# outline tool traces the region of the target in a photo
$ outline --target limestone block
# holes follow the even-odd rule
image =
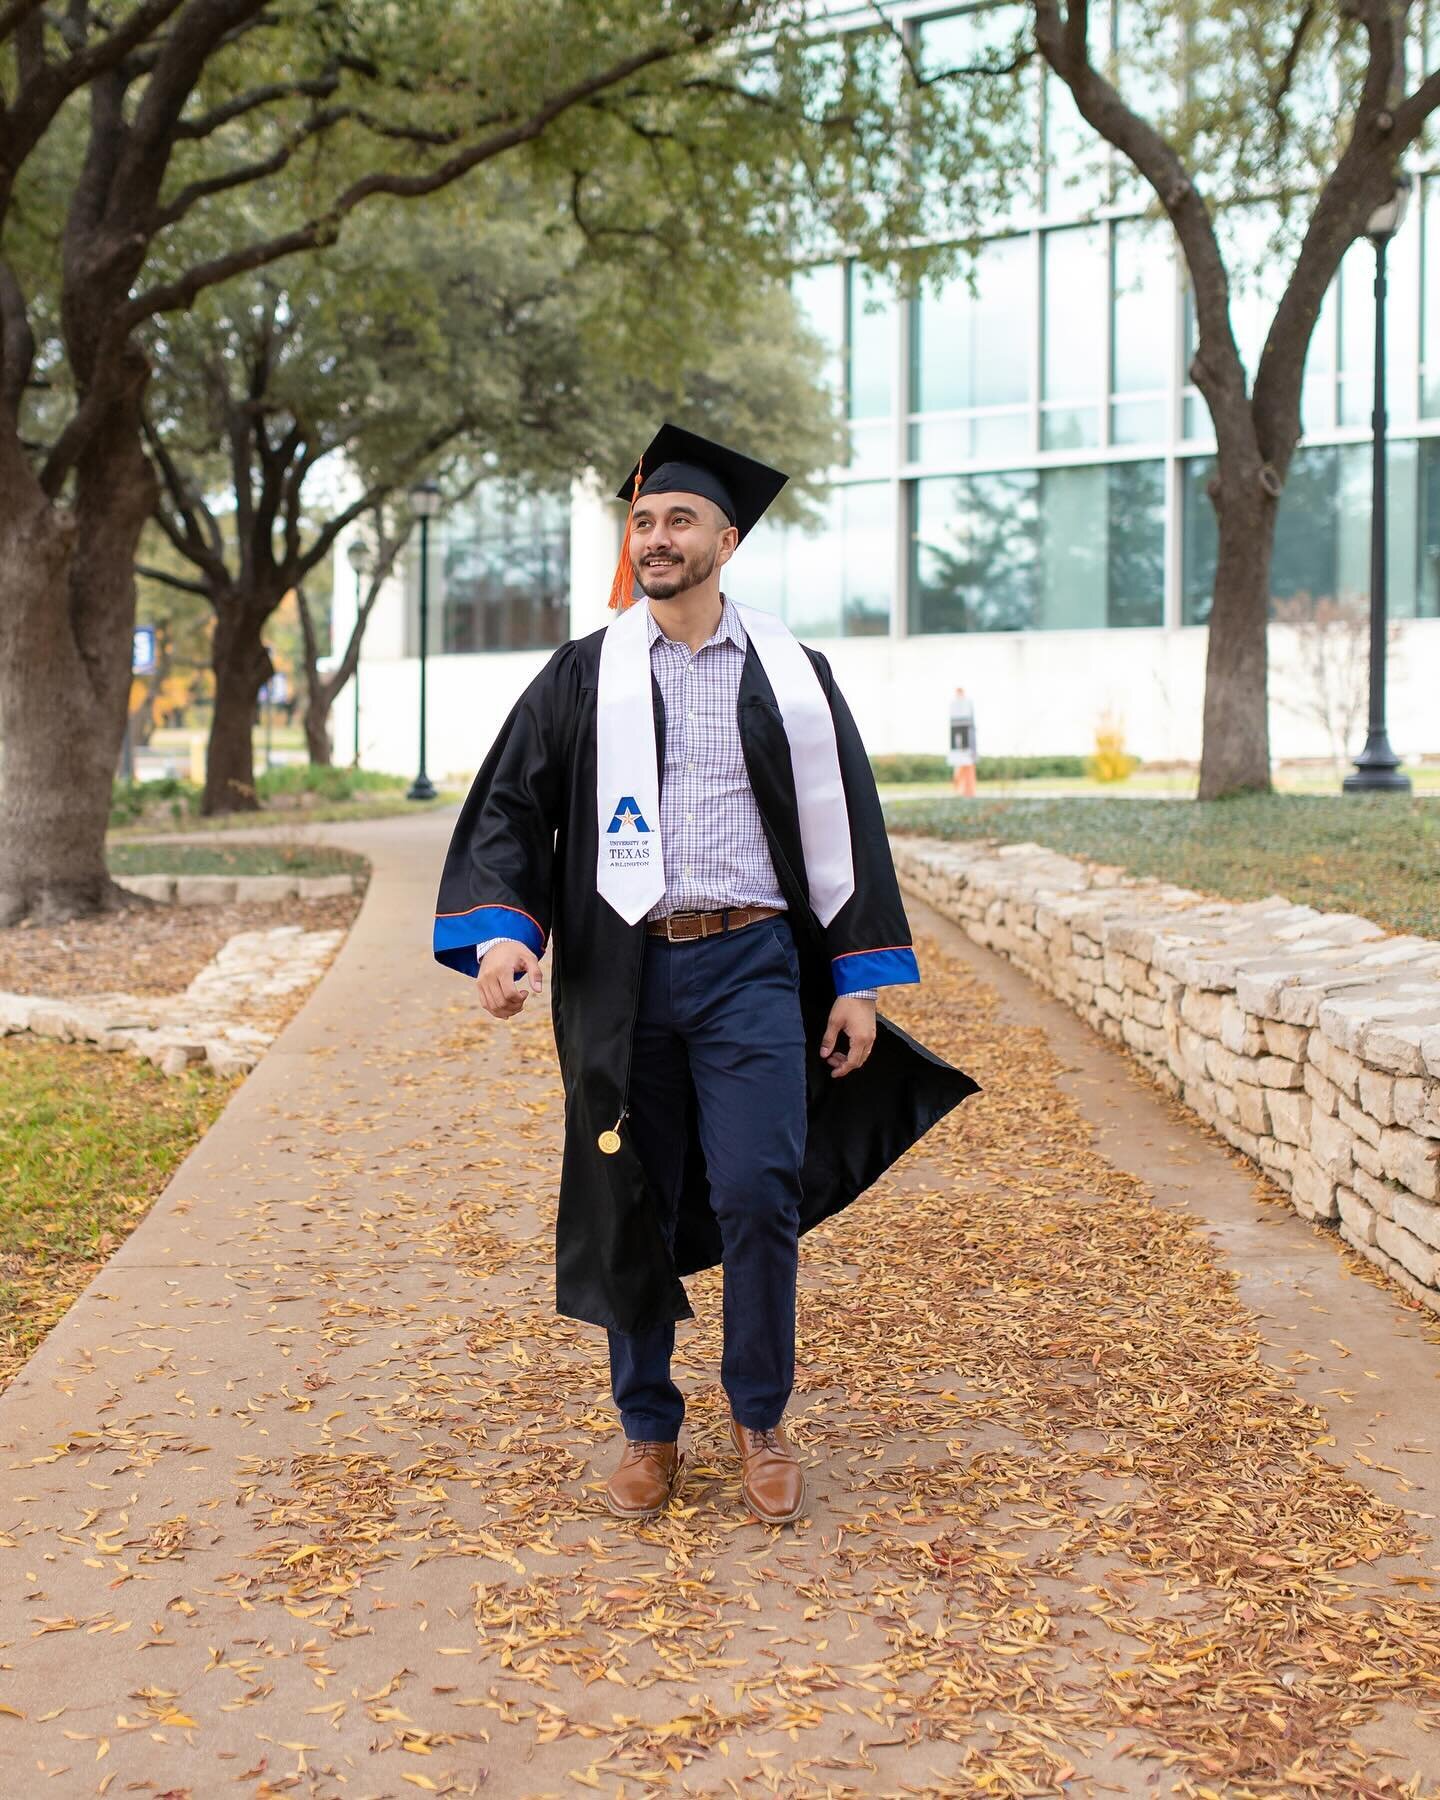
[[[1395,1081],[1393,1091],[1394,1122],[1428,1137],[1440,1137],[1440,1082],[1419,1078],[1400,1078]]]
[[[1262,1139],[1247,1131],[1235,1121],[1221,1115],[1209,1122],[1219,1135],[1253,1161],[1260,1161]]]
[[[1143,1024],[1153,1029],[1163,1030],[1165,1022],[1165,1009],[1163,1003],[1157,998],[1137,993],[1130,996],[1131,1016]]]
[[[1309,1149],[1316,1162],[1336,1180],[1349,1181],[1355,1146],[1354,1136],[1341,1121],[1312,1107],[1309,1124]]]
[[[1312,1034],[1309,1045],[1309,1059],[1330,1082],[1352,1102],[1358,1098],[1358,1077],[1362,1065],[1358,1059],[1336,1046],[1319,1030]]]
[[[1306,1063],[1304,1070],[1304,1089],[1319,1110],[1334,1116],[1338,1108],[1339,1093],[1332,1083],[1323,1075],[1313,1063]]]
[[[1285,1058],[1269,1055],[1252,1059],[1256,1075],[1260,1084],[1267,1087],[1299,1089],[1303,1087],[1303,1067]]]
[[[1206,1066],[1208,1074],[1217,1082],[1228,1088],[1233,1088],[1242,1078],[1242,1072],[1247,1066],[1247,1062],[1228,1050],[1219,1041],[1209,1040],[1206,1046]]]
[[[1114,1020],[1119,1020],[1123,1015],[1123,1004],[1120,992],[1107,985],[1097,986],[1094,992],[1093,1003],[1101,1013]]]
[[[1233,996],[1227,995],[1223,997],[1221,1040],[1224,1047],[1236,1055],[1255,1056],[1263,1053],[1266,1048],[1265,1041],[1256,1023]]]
[[[1358,1079],[1360,1109],[1382,1126],[1395,1124],[1393,1096],[1395,1082],[1392,1076],[1377,1070],[1367,1068],[1362,1070]]]
[[[1395,1199],[1401,1191],[1392,1184],[1357,1167],[1352,1170],[1350,1184],[1379,1216],[1393,1218]]]
[[[1435,1077],[1440,1077],[1440,1027],[1423,1032],[1420,1042],[1420,1049],[1426,1073]]]
[[[296,895],[298,886],[297,877],[285,875],[236,877],[235,901],[242,904],[259,903],[273,903]]]
[[[1263,1138],[1259,1141],[1259,1160],[1266,1171],[1278,1178],[1291,1176],[1296,1160],[1296,1146],[1270,1138]],[[1280,1179],[1280,1185],[1289,1187],[1289,1179]]]
[[[1382,1178],[1384,1171],[1378,1148],[1360,1137],[1352,1137],[1351,1154],[1356,1167],[1377,1178]]]
[[[1262,1022],[1262,1029],[1267,1048],[1272,1055],[1301,1063],[1305,1061],[1310,1033],[1304,1028],[1268,1018]]]
[[[1378,1147],[1383,1132],[1380,1124],[1359,1107],[1342,1098],[1338,1106],[1338,1117],[1355,1135]]]
[[[1291,1193],[1297,1209],[1308,1217],[1332,1220],[1337,1216],[1337,1185],[1328,1172],[1319,1166],[1313,1157],[1304,1148],[1296,1148],[1291,1176]]]
[[[1399,1075],[1417,1076],[1423,1074],[1425,1065],[1421,1049],[1422,1040],[1430,1025],[1392,1023],[1387,1021],[1369,1025],[1362,1034],[1361,1045],[1363,1057],[1368,1062]]]
[[[1357,1194],[1348,1189],[1340,1188],[1336,1196],[1338,1211],[1342,1224],[1342,1234],[1349,1241],[1372,1246],[1376,1240],[1376,1215]]]
[[[1440,1250],[1440,1206],[1417,1199],[1411,1194],[1397,1191],[1393,1198],[1392,1220],[1430,1248]]]
[[[1216,1087],[1215,1098],[1218,1111],[1224,1119],[1234,1122],[1239,1121],[1239,1108],[1235,1090],[1219,1082]]]
[[[1268,1105],[1274,1137],[1282,1142],[1297,1146],[1309,1143],[1312,1105],[1308,1097],[1303,1094],[1288,1090],[1270,1089],[1268,1093]]]
[[[55,1001],[43,1001],[34,1007],[29,1015],[28,1030],[35,1035],[65,1042],[75,1041],[74,1016],[71,1008]]]
[[[173,902],[175,895],[176,876],[162,874],[128,875],[115,877],[116,884],[125,890],[143,898],[162,903]]]
[[[1423,1199],[1434,1200],[1440,1195],[1440,1146],[1403,1128],[1395,1127],[1382,1132],[1379,1147],[1383,1172],[1393,1180],[1401,1183]]]
[[[1236,1101],[1239,1120],[1246,1130],[1258,1135],[1271,1135],[1270,1117],[1265,1090],[1247,1083],[1237,1083],[1233,1091]]]
[[[1210,1039],[1220,1039],[1223,1020],[1224,994],[1203,991],[1188,987],[1183,994],[1181,1005],[1181,1016],[1192,1029]]]
[[[258,1063],[258,1053],[240,1046],[220,1040],[209,1040],[205,1047],[206,1060],[218,1076],[225,1077],[248,1074]]]
[[[28,1030],[30,1019],[37,1006],[44,1004],[31,996],[7,993],[0,993],[0,1034],[16,1033]]]
[[[1399,1225],[1389,1220],[1377,1220],[1376,1241],[1379,1247],[1392,1257],[1420,1283],[1434,1288],[1440,1280],[1440,1254],[1420,1241]]]
[[[236,879],[232,877],[210,876],[181,876],[175,880],[175,901],[181,905],[211,905],[232,903],[235,897]]]

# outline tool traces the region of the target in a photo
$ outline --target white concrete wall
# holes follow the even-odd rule
[[[1120,719],[1129,751],[1151,762],[1199,760],[1207,634],[1202,628],[1153,629],[816,640],[833,666],[871,752],[943,752],[948,744],[948,700],[961,685],[975,702],[981,754],[1087,754],[1106,711]],[[547,659],[546,652],[496,652],[472,656],[434,655],[430,661],[430,772],[438,776],[470,773],[479,764],[510,704]],[[405,594],[398,579],[378,602],[365,638],[360,686],[362,761],[368,767],[402,773],[415,771],[418,737],[418,664],[404,655]],[[1405,622],[1390,653],[1389,715],[1392,742],[1401,756],[1440,755],[1440,620]],[[619,543],[620,509],[597,503],[592,494],[573,509],[571,533],[572,633],[580,637],[608,622],[606,601]],[[1303,696],[1309,679],[1298,670],[1295,628],[1275,625],[1271,631],[1271,741],[1276,759],[1325,757],[1331,750],[1322,725],[1281,703],[1279,696]],[[340,545],[336,547],[335,644],[342,645],[353,615],[354,579]],[[353,690],[335,708],[336,744],[348,748],[353,740]],[[743,569],[737,561],[736,597],[744,601]],[[1363,744],[1363,720],[1353,751]]]

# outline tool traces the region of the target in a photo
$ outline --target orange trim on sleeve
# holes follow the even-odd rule
[[[830,958],[832,962],[859,955],[870,955],[879,954],[885,951],[913,951],[913,944],[873,947],[838,954]]]
[[[543,939],[548,935],[535,918],[523,909],[497,902],[482,902],[470,908],[450,913],[436,913],[435,918],[463,917],[479,910],[502,910],[514,912],[532,923]]]

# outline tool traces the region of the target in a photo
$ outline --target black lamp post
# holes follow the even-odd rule
[[[428,523],[441,509],[441,493],[434,481],[425,481],[411,488],[409,498],[412,511],[420,523],[421,543],[419,605],[419,769],[416,778],[406,795],[412,801],[427,801],[436,797],[436,791],[426,771],[427,715],[428,592]]]
[[[361,587],[363,574],[372,566],[373,559],[370,549],[362,538],[357,537],[349,544],[346,555],[356,579],[356,615],[358,624],[361,608]],[[359,650],[352,679],[354,702],[354,746],[352,758],[352,768],[360,768],[361,739],[360,676]]]
[[[1376,251],[1375,302],[1375,337],[1370,607],[1370,697],[1367,745],[1355,760],[1355,773],[1346,777],[1342,786],[1347,793],[1410,792],[1411,780],[1399,772],[1399,760],[1389,743],[1386,716],[1387,604],[1387,548],[1385,351],[1386,260],[1388,245],[1403,220],[1412,183],[1408,175],[1398,174],[1393,197],[1373,212],[1365,230]]]

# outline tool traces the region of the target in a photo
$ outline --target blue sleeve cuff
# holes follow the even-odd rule
[[[435,958],[444,965],[473,978],[478,972],[477,945],[499,937],[509,938],[524,944],[537,956],[543,954],[545,937],[538,923],[526,912],[503,905],[482,905],[463,913],[436,916],[434,926],[433,947]]]
[[[906,946],[847,953],[831,959],[837,996],[852,994],[860,990],[897,985],[917,984],[921,979],[914,950]]]

